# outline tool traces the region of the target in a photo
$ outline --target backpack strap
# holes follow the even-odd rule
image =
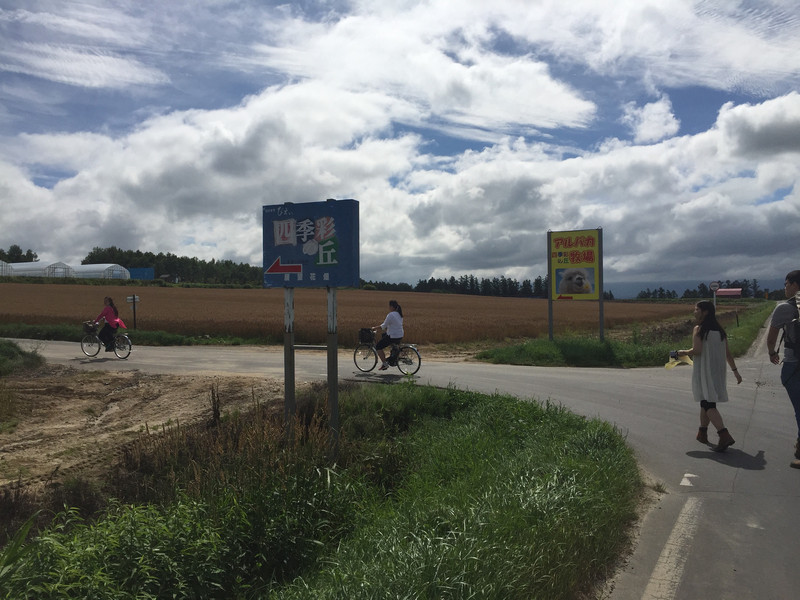
[[[793,296],[786,301],[786,303],[794,307],[798,313],[793,321],[785,324],[782,328],[781,336],[778,344],[777,351],[779,352],[781,346],[784,342],[786,336],[787,328],[788,327],[800,320],[800,309],[798,309],[797,296]],[[800,360],[798,363],[798,367],[800,367]]]

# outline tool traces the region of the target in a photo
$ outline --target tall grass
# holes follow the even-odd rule
[[[341,544],[335,554],[327,558],[322,572],[300,580],[277,594],[275,598],[442,598],[556,598],[573,596],[609,567],[625,538],[625,526],[633,517],[639,480],[634,461],[619,435],[607,424],[582,420],[556,407],[521,403],[505,396],[486,397],[454,416],[452,422],[426,421],[402,442],[405,479],[388,501],[368,507],[367,523]]]
[[[34,351],[25,351],[20,349],[18,345],[8,340],[0,339],[0,376],[5,376],[17,371],[21,371],[34,368],[42,365],[44,361],[43,357]]]
[[[0,555],[0,587],[4,598],[334,598],[417,597],[490,598],[573,597],[607,572],[625,540],[626,525],[632,521],[641,484],[634,458],[617,431],[603,422],[580,418],[557,406],[511,398],[403,384],[398,386],[346,387],[340,393],[342,426],[339,455],[331,457],[326,437],[324,401],[311,402],[298,427],[297,443],[289,445],[269,413],[236,415],[185,435],[183,447],[176,429],[170,441],[145,440],[127,459],[153,472],[169,473],[174,494],[158,491],[159,503],[134,505],[112,502],[105,516],[89,523],[69,509],[26,546],[10,545]],[[149,488],[155,479],[139,478],[139,491]],[[129,477],[138,477],[132,462]]]
[[[34,351],[24,351],[16,344],[7,340],[0,339],[0,377],[6,376],[12,373],[32,369],[41,365],[44,361],[43,357]],[[16,427],[18,414],[21,408],[14,392],[6,387],[2,379],[0,379],[0,434],[12,430]]]

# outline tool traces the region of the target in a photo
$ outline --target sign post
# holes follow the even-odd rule
[[[284,334],[285,408],[285,423],[289,437],[296,412],[294,349],[327,349],[329,397],[328,411],[334,446],[338,445],[339,425],[338,386],[338,341],[336,299],[336,287],[356,287],[360,284],[359,269],[359,224],[358,201],[350,199],[297,204],[263,205],[263,287],[268,288],[283,286],[285,290]],[[295,287],[326,288],[328,317],[327,346],[296,345],[294,339],[294,291]]]
[[[126,298],[127,302],[132,304],[133,316],[133,328],[136,329],[136,306],[140,299],[138,295],[133,295]]]
[[[716,298],[717,294],[716,293],[719,289],[721,284],[717,281],[715,281],[710,283],[709,288],[713,293],[713,302],[715,309],[716,307]]]

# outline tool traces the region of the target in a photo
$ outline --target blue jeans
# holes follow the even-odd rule
[[[790,400],[793,406],[798,427],[798,440],[800,440],[800,363],[796,362],[784,362],[781,371],[781,381],[787,391]]]

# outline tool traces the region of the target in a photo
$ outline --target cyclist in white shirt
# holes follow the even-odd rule
[[[381,338],[376,345],[377,352],[382,364],[379,370],[384,370],[388,369],[384,349],[391,344],[398,344],[402,339],[404,335],[403,324],[403,314],[401,306],[393,299],[388,303],[391,309],[381,325],[373,327],[373,331],[380,329],[384,332]]]

